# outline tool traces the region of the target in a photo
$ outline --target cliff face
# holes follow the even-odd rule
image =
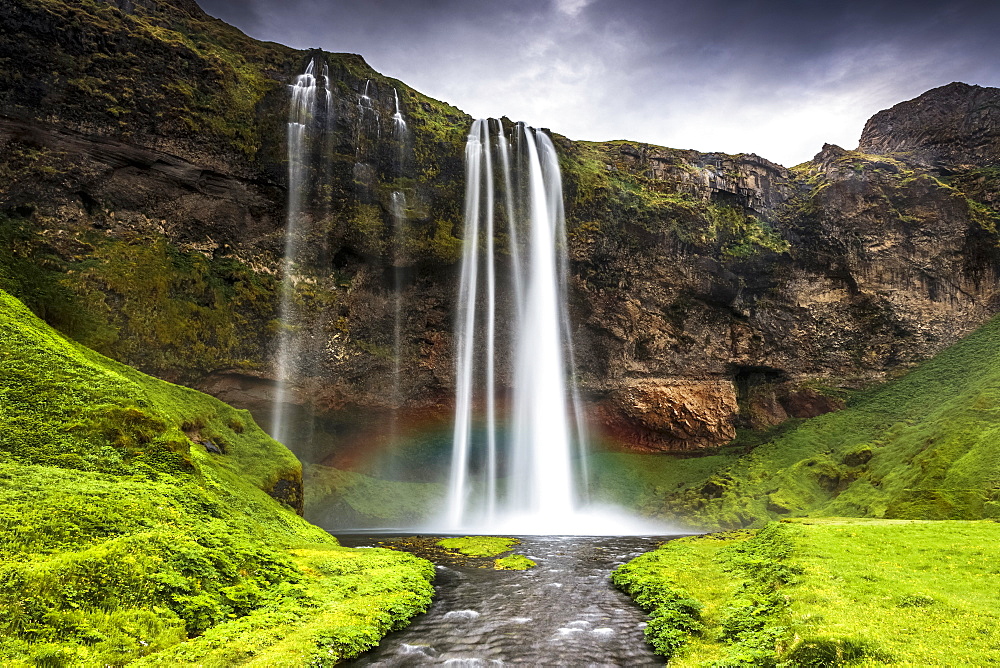
[[[692,155],[681,162],[686,184],[699,183],[685,201],[646,219],[640,215],[604,214],[595,232],[574,237],[573,256],[583,323],[579,337],[588,387],[607,394],[601,415],[615,431],[640,432],[637,441],[650,448],[687,449],[717,444],[732,437],[731,424],[765,428],[791,417],[809,417],[841,406],[841,389],[854,388],[887,378],[915,364],[975,327],[997,309],[995,282],[997,262],[994,211],[938,173],[893,157],[879,157],[828,146],[811,162],[789,171],[753,157],[730,158],[725,180],[711,180],[721,171],[710,156]],[[622,173],[649,191],[675,193],[683,187],[657,160],[634,158],[645,149],[607,152],[608,173]],[[694,419],[698,429],[651,427],[663,414],[633,389],[659,383],[657,393],[671,393],[677,379],[702,382],[702,390],[682,400],[677,425]],[[577,221],[587,215],[578,194],[568,209]],[[602,197],[613,201],[615,186],[609,185]]]
[[[873,116],[865,126],[860,140],[859,151],[876,154],[903,153],[908,161],[927,167],[950,171],[956,171],[996,165],[1000,160],[1000,90],[955,82],[927,92],[915,99],[900,103]]]
[[[358,56],[304,52],[256,42],[180,0],[69,3],[61,0],[14,0],[1,8],[0,71],[0,175],[0,282],[59,328],[94,348],[154,374],[202,387],[232,402],[263,411],[272,399],[280,264],[285,228],[287,86],[313,57],[330,66],[333,113],[301,221],[294,294],[301,345],[292,400],[322,418],[349,407],[358,416],[395,407],[447,416],[453,391],[452,326],[460,244],[466,114],[373,72]],[[562,159],[571,257],[570,297],[581,386],[599,425],[634,448],[698,453],[730,441],[737,426],[764,427],[837,409],[847,390],[891,377],[960,338],[996,311],[998,173],[993,169],[996,90],[954,84],[878,114],[867,124],[859,152],[827,146],[810,162],[790,170],[753,155],[702,154],[628,142],[573,142],[553,134]],[[410,129],[406,141],[390,140],[395,88]],[[402,346],[394,350],[394,287],[403,286]],[[401,227],[392,225],[393,191],[406,195]],[[401,390],[391,389],[397,353]],[[323,459],[336,437],[309,457]]]

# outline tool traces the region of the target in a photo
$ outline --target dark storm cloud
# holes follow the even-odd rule
[[[296,46],[361,53],[376,69],[477,115],[507,115],[581,139],[628,138],[701,150],[753,151],[788,165],[809,158],[827,140],[853,148],[865,119],[880,109],[956,79],[986,85],[1000,85],[1000,42],[993,33],[1000,17],[1000,3],[954,2],[827,2],[776,0],[747,2],[620,0],[505,0],[499,3],[456,0],[339,2],[326,0],[201,0],[205,9],[258,37]]]

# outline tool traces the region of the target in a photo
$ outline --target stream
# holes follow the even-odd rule
[[[346,664],[354,666],[412,666],[435,665],[468,666],[663,666],[665,661],[653,653],[644,640],[645,614],[609,582],[609,571],[674,536],[523,536],[515,551],[536,561],[538,565],[527,571],[504,571],[451,564],[437,564],[436,595],[429,612],[415,617],[410,626],[386,636],[378,646]],[[352,547],[377,546],[400,535],[336,534],[342,545]]]

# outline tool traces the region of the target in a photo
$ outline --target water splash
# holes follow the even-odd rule
[[[495,524],[516,517],[536,525],[547,518],[557,523],[576,512],[586,484],[579,454],[586,447],[582,413],[567,379],[573,357],[566,302],[565,229],[561,177],[555,148],[547,134],[521,124],[514,126],[513,151],[499,120],[476,120],[471,128],[466,147],[466,189],[465,228],[456,332],[456,405],[446,523],[452,529]],[[495,237],[500,222],[506,222],[511,283],[510,313],[499,313]],[[509,422],[501,439],[500,416],[503,407],[497,385],[499,360],[510,360],[506,375],[511,378]],[[498,347],[498,318],[508,322],[511,332]],[[501,214],[497,213],[497,188],[503,191]],[[475,407],[484,415],[477,420]]]

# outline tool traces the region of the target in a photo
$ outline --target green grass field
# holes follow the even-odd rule
[[[814,666],[859,665],[982,666],[1000,665],[1000,523],[989,521],[925,521],[831,518],[794,520],[769,524],[763,530],[704,535],[670,542],[616,570],[612,579],[652,614],[646,637],[675,666]]]
[[[0,291],[0,640],[0,661],[4,666],[239,665],[278,666],[331,665],[376,644],[380,637],[426,608],[432,595],[433,565],[400,551],[343,549],[329,534],[299,518],[301,466],[289,451],[262,432],[248,415],[198,392],[153,379],[63,338],[7,293]]]

